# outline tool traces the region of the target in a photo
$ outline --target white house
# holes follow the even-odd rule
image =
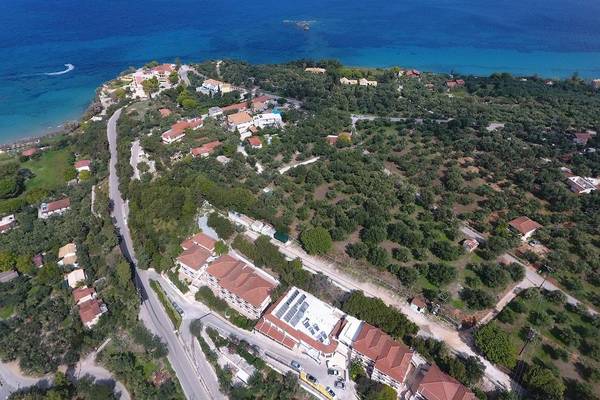
[[[66,275],[66,279],[68,284],[71,288],[75,288],[78,287],[79,283],[85,281],[86,277],[83,269],[75,269]]]
[[[279,127],[283,125],[283,122],[280,114],[274,113],[262,113],[264,114],[259,114],[253,117],[252,122],[256,127],[263,129],[266,127]]]
[[[12,213],[11,215],[7,215],[1,218],[0,221],[0,233],[3,233],[8,231],[13,228],[16,224],[15,216]]]
[[[246,132],[250,127],[253,123],[253,119],[248,112],[242,111],[234,114],[228,115],[227,120],[228,125],[230,130],[233,131],[237,130],[241,134]]]
[[[67,212],[70,208],[70,198],[64,198],[59,200],[48,203],[42,203],[38,210],[38,218],[42,219],[46,219],[52,216],[57,215],[62,215]]]

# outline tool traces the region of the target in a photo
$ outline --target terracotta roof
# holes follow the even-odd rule
[[[213,252],[215,248],[216,240],[205,234],[200,232],[185,240],[180,246],[185,250],[189,249],[195,245],[202,247],[208,251]]]
[[[248,138],[247,139],[247,140],[252,147],[257,147],[262,146],[262,144],[261,139],[257,136],[252,136]]]
[[[59,210],[64,209],[70,207],[70,198],[65,198],[51,202],[47,204],[47,212],[50,212]]]
[[[42,267],[44,263],[44,259],[42,254],[38,254],[34,256],[33,259],[34,266],[38,268]]]
[[[160,116],[164,118],[169,116],[173,113],[172,112],[170,109],[166,108],[163,108],[159,109]]]
[[[23,155],[21,156],[29,157],[38,153],[39,151],[39,149],[34,147],[35,148],[31,148],[24,150],[21,154]]]
[[[252,121],[252,117],[246,112],[242,111],[228,116],[228,123],[235,125],[237,125],[245,123]]]
[[[367,323],[363,323],[359,333],[353,342],[352,347],[357,351],[374,361],[383,355],[393,341],[391,337],[379,329]]]
[[[585,132],[583,133],[575,133],[575,135],[574,135],[577,141],[582,144],[587,144],[587,143],[592,136],[592,134]]]
[[[397,381],[402,382],[404,381],[411,366],[411,362],[413,354],[408,347],[400,343],[392,341],[386,352],[380,356],[375,363],[375,368]]]
[[[412,299],[411,304],[413,304],[420,308],[426,308],[427,305],[425,299],[421,296],[416,296]]]
[[[194,270],[199,270],[206,262],[210,257],[211,253],[205,249],[197,245],[193,245],[184,251],[177,259],[181,263]]]
[[[222,111],[225,113],[231,111],[242,111],[247,109],[248,108],[247,103],[243,102],[245,103],[238,103],[223,107],[222,106]]]
[[[203,123],[203,120],[200,118],[195,118],[188,120],[181,120],[172,125],[170,129],[164,132],[162,135],[163,138],[175,138],[182,135],[186,129],[190,128],[193,129],[200,127]]]
[[[95,290],[92,288],[85,287],[81,287],[81,288],[74,289],[72,293],[75,301],[77,303],[83,298],[87,296],[91,296],[95,294]]]
[[[89,168],[91,164],[91,161],[86,159],[84,160],[80,160],[75,162],[74,165],[75,169],[84,168],[82,167],[87,167]]]
[[[427,372],[420,383],[417,390],[426,400],[472,400],[476,399],[475,395],[468,389],[453,378],[442,372],[434,363]]]
[[[172,64],[162,64],[150,69],[154,72],[161,73],[169,73],[175,70],[175,69]]]
[[[206,154],[210,154],[212,152],[218,147],[221,145],[221,141],[213,141],[208,143],[207,143],[199,147],[192,148],[190,151],[193,156],[197,156]]]
[[[81,304],[79,308],[79,312],[81,320],[84,324],[92,321],[98,316],[102,314],[100,306],[101,304],[99,300],[93,299]]]
[[[223,255],[216,260],[208,267],[206,272],[217,279],[219,285],[257,308],[269,297],[271,292],[277,285],[266,280],[257,273],[254,268],[228,255]]]
[[[521,216],[509,222],[509,225],[520,233],[524,235],[530,232],[542,227],[540,224],[532,220],[525,216]]]

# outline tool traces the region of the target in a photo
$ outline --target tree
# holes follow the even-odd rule
[[[177,71],[172,71],[169,76],[169,81],[172,85],[176,85],[179,81],[179,76]]]
[[[152,78],[144,80],[142,83],[142,86],[146,94],[149,95],[158,91],[160,86],[159,82],[156,76],[153,76]]]
[[[0,270],[1,272],[5,272],[13,269],[14,267],[16,262],[16,258],[14,254],[8,251],[0,251]]]
[[[450,265],[442,263],[431,263],[426,266],[426,278],[433,284],[437,286],[442,286],[448,284],[456,278],[457,274],[456,268]]]
[[[32,258],[28,256],[24,255],[16,257],[15,267],[19,273],[29,275],[33,275],[35,272],[35,268],[32,261]]]
[[[480,328],[475,332],[474,337],[475,343],[479,351],[483,353],[487,359],[494,363],[500,364],[512,369],[516,364],[516,349],[509,335],[500,329],[496,324],[492,322]]]
[[[538,365],[534,365],[529,367],[524,376],[524,383],[529,390],[531,396],[535,399],[546,400],[562,400],[565,389],[562,379],[554,375],[552,371],[544,367]]]
[[[131,282],[132,276],[131,266],[125,261],[122,261],[117,264],[116,269],[119,284],[123,286],[126,286]]]
[[[460,295],[461,299],[467,303],[468,307],[475,310],[479,310],[491,307],[494,303],[494,298],[487,291],[478,288],[474,289],[466,287],[461,290]]]
[[[224,240],[228,240],[232,236],[235,231],[233,224],[227,219],[215,212],[209,214],[207,221],[208,226],[214,229],[217,233],[219,237]]]
[[[227,244],[222,241],[217,241],[215,245],[215,252],[217,255],[221,255],[226,254],[229,250]]]
[[[319,255],[327,253],[330,249],[332,245],[332,241],[331,237],[329,233],[325,228],[321,227],[315,227],[303,231],[300,238],[305,250],[310,254],[317,254]]]

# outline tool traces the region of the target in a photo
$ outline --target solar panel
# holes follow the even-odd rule
[[[277,311],[275,314],[278,319],[282,319],[281,318],[288,309],[295,298],[298,294],[299,292],[296,288],[292,293],[285,302],[281,306]]]

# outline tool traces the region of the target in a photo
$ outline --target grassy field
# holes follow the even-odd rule
[[[36,176],[26,182],[26,189],[29,190],[39,188],[48,190],[52,190],[65,184],[65,172],[72,168],[70,151],[65,149],[43,152],[39,158],[30,160],[22,164],[21,168],[27,168]]]

